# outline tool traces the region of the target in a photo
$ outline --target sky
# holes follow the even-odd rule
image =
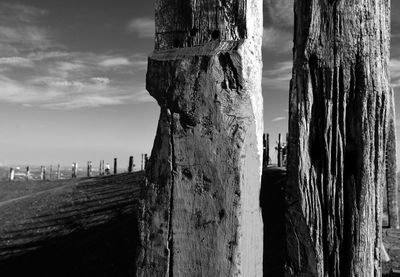
[[[56,164],[69,165],[73,162],[83,165],[90,159],[95,165],[101,158],[111,163],[114,157],[118,157],[120,166],[125,166],[130,155],[135,155],[135,164],[140,165],[140,153],[150,153],[155,135],[159,113],[158,105],[145,89],[145,78],[148,56],[154,47],[154,1],[122,0],[115,1],[103,0],[0,0],[0,165],[45,165]],[[264,0],[263,78],[264,118],[265,131],[271,134],[271,143],[277,141],[278,133],[286,134],[287,130],[288,96],[292,64],[293,0]],[[391,60],[392,82],[397,96],[400,86],[400,17],[392,16],[392,56]],[[392,1],[392,14],[397,15],[400,11],[400,1]],[[396,116],[399,123],[400,111],[398,107]]]

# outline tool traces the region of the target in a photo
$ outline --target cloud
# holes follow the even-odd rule
[[[153,19],[145,17],[141,18],[137,18],[130,21],[128,25],[128,31],[136,33],[139,37],[146,38],[153,38],[155,33],[155,23]]]
[[[286,117],[282,116],[278,117],[276,117],[271,120],[272,122],[276,122],[281,121],[286,119]]]
[[[294,0],[264,0],[264,6],[266,10],[265,16],[266,18],[266,23],[270,25],[274,25],[275,27],[284,28],[292,27],[294,23],[293,12]]]
[[[4,58],[0,58],[0,65],[8,65],[20,67],[32,67],[33,65],[32,61],[30,59],[22,57],[2,57]]]
[[[104,60],[100,62],[99,63],[100,66],[107,67],[111,67],[126,66],[131,64],[131,63],[127,58],[123,57],[115,57],[113,58],[109,58]]]
[[[267,88],[288,90],[289,89],[289,85],[292,75],[292,70],[293,62],[291,61],[283,61],[285,62],[280,62],[275,65],[273,69],[263,71],[263,85],[267,87]]]
[[[277,53],[289,52],[292,49],[293,45],[293,37],[292,33],[272,27],[266,27],[268,28],[264,28],[263,35],[263,47],[269,51],[273,51]]]

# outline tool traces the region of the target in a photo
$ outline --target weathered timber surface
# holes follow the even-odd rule
[[[399,217],[398,194],[397,172],[396,151],[396,128],[395,105],[393,89],[392,88],[389,100],[390,101],[389,105],[388,124],[386,154],[386,182],[388,205],[388,210],[389,226],[392,228],[399,229]]]
[[[384,179],[387,118],[390,93],[388,67],[389,51],[390,1],[385,0],[345,1],[317,0],[296,0],[295,5],[294,67],[290,94],[288,180],[286,195],[290,204],[288,214],[292,227],[288,229],[288,240],[298,249],[287,263],[287,275],[292,276],[370,276],[380,276],[380,258],[382,190]]]
[[[60,186],[0,202],[0,276],[135,276],[136,272],[135,258],[138,240],[138,231],[137,212],[141,189],[145,181],[143,172],[87,179],[75,179],[65,182]]]
[[[137,262],[139,276],[262,276],[262,224],[259,200],[262,160],[262,136],[263,132],[261,82],[262,0],[237,1],[212,1],[208,0],[180,2],[169,0],[156,0],[156,49],[149,59],[147,78],[147,89],[161,107],[160,119],[152,153],[147,170],[147,188],[143,202],[142,221],[140,226],[141,250]]]

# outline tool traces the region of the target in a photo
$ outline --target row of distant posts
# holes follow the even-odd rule
[[[277,146],[276,145],[275,149],[277,152],[277,166],[280,167],[286,167],[287,163],[287,156],[288,134],[286,134],[286,143],[282,143],[282,140],[280,132],[278,135],[278,141],[276,142]],[[265,168],[271,165],[270,144],[270,135],[267,133],[263,135],[263,168]]]
[[[106,166],[104,160],[101,160],[99,167],[99,175],[102,176],[106,175],[111,174],[111,167],[107,164]],[[148,154],[141,154],[141,170],[145,170],[147,166],[148,160]],[[87,161],[87,177],[93,177],[93,165],[92,161]],[[135,166],[134,161],[134,156],[130,156],[129,158],[128,171],[129,173],[133,172]],[[72,165],[72,178],[77,178],[78,174],[78,163],[74,162]],[[40,180],[46,180],[46,167],[41,165],[40,172]],[[11,166],[9,176],[9,180],[12,181],[15,179],[15,169]],[[57,165],[56,177],[57,181],[61,179],[61,169],[60,165]],[[113,174],[118,174],[117,165],[117,158],[114,158]],[[31,175],[30,168],[28,165],[26,168],[26,179],[29,180]],[[53,175],[53,166],[50,166],[50,180]]]

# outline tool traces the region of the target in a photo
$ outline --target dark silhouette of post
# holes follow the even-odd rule
[[[141,170],[144,170],[144,154],[141,154]]]
[[[72,178],[77,178],[78,170],[78,163],[73,163],[72,166]]]
[[[148,163],[149,157],[148,159],[148,154],[145,154],[144,157],[144,170],[146,170]]]
[[[41,166],[41,169],[40,180],[45,180],[46,176],[46,167],[45,166]]]
[[[117,174],[117,158],[114,158],[114,174]]]
[[[134,157],[132,156],[130,156],[129,160],[128,171],[129,173],[133,172],[134,164]]]
[[[15,176],[15,172],[14,168],[11,167],[10,169],[9,176],[9,181],[13,181]]]
[[[30,168],[28,165],[26,168],[26,179],[29,180],[30,174]]]
[[[58,164],[57,169],[57,180],[60,180],[61,178],[60,164]]]
[[[263,168],[266,168],[268,166],[269,162],[269,134],[263,134]]]
[[[87,177],[92,177],[92,163],[93,162],[89,161],[87,163]]]
[[[282,167],[282,148],[281,139],[281,135],[279,132],[278,138],[277,155],[277,163],[278,167]]]

